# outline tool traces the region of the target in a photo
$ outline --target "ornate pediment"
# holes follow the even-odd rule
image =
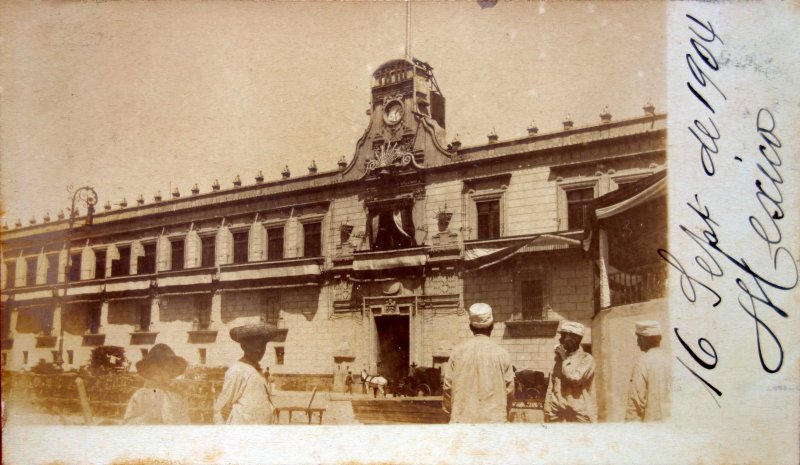
[[[389,142],[376,147],[373,152],[373,157],[367,162],[364,176],[371,174],[385,175],[389,174],[393,174],[396,170],[404,168],[410,165],[420,170],[423,167],[416,162],[413,153],[397,142]]]

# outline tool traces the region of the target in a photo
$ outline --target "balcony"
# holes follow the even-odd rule
[[[191,343],[215,343],[218,332],[216,329],[211,329],[211,321],[202,322],[196,319],[192,322],[192,328],[188,332],[188,341]]]
[[[104,345],[106,334],[98,330],[93,332],[92,331],[88,331],[82,335],[82,345],[85,346],[91,346],[91,347]]]
[[[51,348],[55,347],[58,337],[51,334],[51,331],[46,331],[36,336],[36,348]]]
[[[154,332],[150,330],[150,325],[144,326],[139,325],[130,335],[131,339],[130,345],[150,345],[154,344],[157,336],[159,332]]]
[[[667,274],[666,264],[659,263],[630,269],[625,272],[617,272],[609,273],[608,278],[610,293],[611,306],[625,305],[643,302],[664,297],[666,289],[665,285]]]

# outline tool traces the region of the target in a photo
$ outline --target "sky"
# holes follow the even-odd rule
[[[25,225],[33,215],[40,223],[46,211],[55,219],[56,212],[69,206],[68,186],[93,186],[103,204],[133,203],[141,193],[149,204],[158,190],[166,198],[175,186],[186,196],[194,184],[207,193],[216,178],[225,189],[238,174],[248,186],[260,169],[267,180],[277,179],[286,164],[294,176],[304,174],[313,159],[321,171],[334,169],[339,157],[352,158],[357,140],[367,127],[371,73],[384,62],[404,55],[407,5],[403,2],[302,3],[232,2],[28,2],[0,2],[0,196],[3,220],[13,228],[18,217]],[[666,2],[501,2],[487,9],[472,1],[411,3],[411,55],[429,63],[447,102],[447,142],[457,135],[465,146],[486,143],[486,135],[494,129],[502,140],[524,136],[533,119],[542,132],[558,130],[568,113],[577,126],[597,123],[605,106],[616,119],[642,115],[642,106],[650,100],[659,112],[665,109]]]

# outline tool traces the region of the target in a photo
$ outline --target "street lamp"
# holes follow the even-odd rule
[[[64,278],[63,295],[61,309],[61,319],[59,331],[59,340],[57,360],[55,362],[60,369],[64,363],[63,351],[64,335],[64,327],[63,320],[67,302],[68,290],[70,282],[70,271],[72,264],[71,243],[72,235],[77,217],[76,204],[85,204],[87,209],[86,219],[84,225],[89,226],[93,223],[94,207],[98,201],[98,196],[93,187],[87,186],[81,187],[74,191],[71,185],[66,189],[72,193],[71,206],[69,213],[68,229],[66,235],[66,244],[67,258],[64,273]]]

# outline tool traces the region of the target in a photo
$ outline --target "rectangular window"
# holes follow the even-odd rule
[[[495,239],[500,237],[500,200],[491,200],[493,201],[476,202],[477,212],[477,222],[478,234],[477,239]]]
[[[284,226],[270,228],[267,230],[268,244],[268,260],[280,260],[284,258]]]
[[[281,347],[275,347],[275,355],[276,365],[284,365],[285,354],[284,347],[280,346]]]
[[[183,239],[171,241],[171,270],[184,270],[184,252],[185,242]]]
[[[522,315],[522,320],[541,320],[545,318],[544,311],[544,305],[543,284],[541,280],[526,280],[521,282],[521,293]]]
[[[2,353],[2,366],[4,366],[4,368],[7,364],[7,353]]]
[[[101,322],[101,309],[99,305],[90,307],[89,311],[88,326],[90,334],[98,334],[100,330]]]
[[[568,230],[582,230],[584,226],[586,211],[588,204],[594,197],[594,188],[590,187],[591,188],[574,189],[566,191],[567,201],[567,214]]]
[[[201,262],[201,267],[211,267],[215,265],[215,236],[201,236],[202,253]]]
[[[67,363],[71,365],[72,364],[74,363],[74,350],[67,350]]]
[[[206,363],[206,359],[207,349],[205,348],[200,348],[198,349],[199,357],[199,364],[201,365],[205,365]]]
[[[118,247],[119,259],[112,261],[112,276],[128,276],[130,272],[130,262],[131,250],[130,246],[122,246]]]
[[[143,244],[144,254],[145,255],[137,257],[137,274],[151,274],[155,273],[156,265],[156,243],[150,243],[148,244]]]
[[[47,284],[56,284],[58,279],[59,270],[58,261],[58,254],[51,254],[46,256],[48,264],[47,275]]]
[[[37,257],[28,257],[26,260],[27,265],[26,276],[26,286],[32,286],[36,285]]]
[[[80,275],[81,267],[81,253],[71,254],[69,270],[68,272],[70,281],[79,281],[81,277]]]
[[[151,309],[149,303],[140,304],[139,309],[139,324],[138,331],[143,332],[149,332],[151,324]]]
[[[248,259],[248,235],[249,235],[247,231],[243,231],[239,232],[233,232],[233,263],[238,264],[243,263],[247,263]]]
[[[23,358],[23,364],[26,365],[28,364],[28,358],[29,360],[28,353],[29,355],[28,351],[24,351],[22,352]]]
[[[6,284],[7,288],[11,288],[15,287],[15,283],[16,275],[15,277],[16,265],[16,261],[10,261],[6,263],[7,279]]]
[[[321,238],[321,222],[315,222],[311,223],[303,223],[304,241],[304,257],[318,257],[322,255]]]
[[[96,250],[95,253],[95,279],[104,279],[106,271],[106,250]]]
[[[147,356],[148,350],[147,348],[144,348],[140,349],[140,350],[142,358],[143,359]]]

